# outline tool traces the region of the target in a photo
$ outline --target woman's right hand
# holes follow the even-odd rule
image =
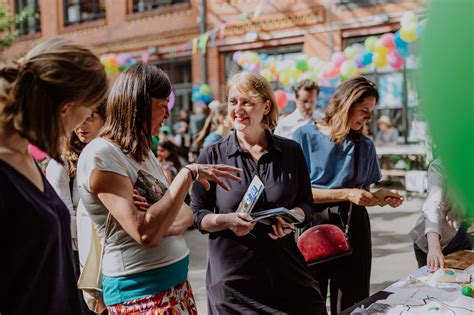
[[[443,268],[444,266],[444,256],[441,251],[440,247],[435,247],[437,248],[430,248],[427,255],[427,265],[428,269],[432,271],[436,271],[439,268]]]
[[[207,191],[210,187],[209,181],[214,181],[225,190],[230,191],[230,187],[226,185],[222,178],[226,178],[232,180],[240,182],[241,179],[232,173],[241,173],[242,169],[223,164],[218,164],[214,165],[210,164],[191,164],[190,166],[193,170],[196,181],[200,182],[204,187]]]
[[[354,188],[348,190],[347,199],[353,203],[357,205],[364,206],[373,206],[378,205],[378,199],[375,197],[369,192],[365,190],[361,189]]]
[[[255,226],[256,222],[249,222],[253,219],[249,214],[241,212],[232,212],[234,213],[219,214],[216,220],[217,224],[221,225],[230,230],[238,236],[243,236],[248,234]]]

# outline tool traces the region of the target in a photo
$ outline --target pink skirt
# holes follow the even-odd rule
[[[197,310],[191,288],[188,281],[186,281],[165,291],[151,296],[131,300],[123,303],[107,307],[108,313],[112,315],[124,314],[129,315],[197,315]]]

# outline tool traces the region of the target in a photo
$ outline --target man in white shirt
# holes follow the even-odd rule
[[[293,133],[300,127],[314,121],[316,117],[315,107],[320,88],[313,80],[306,79],[297,83],[294,87],[296,102],[296,108],[292,113],[287,116],[280,118],[274,132],[277,135],[292,139]]]

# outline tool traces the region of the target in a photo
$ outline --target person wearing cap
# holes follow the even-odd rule
[[[300,127],[313,122],[316,120],[315,107],[320,90],[319,86],[314,81],[306,79],[297,83],[294,87],[296,104],[296,108],[292,113],[287,116],[280,118],[274,132],[275,135],[281,136],[287,138],[292,139],[294,131]]]
[[[396,145],[398,140],[399,134],[397,129],[393,127],[390,118],[384,115],[377,120],[377,125],[379,129],[376,135],[375,141],[377,146],[383,146]]]

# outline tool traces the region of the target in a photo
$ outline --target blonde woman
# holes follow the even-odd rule
[[[0,96],[0,223],[3,261],[0,276],[3,285],[0,291],[0,314],[81,314],[80,300],[73,265],[69,211],[48,182],[28,151],[29,143],[35,145],[57,161],[61,161],[61,144],[77,125],[87,117],[104,97],[108,86],[104,68],[97,57],[86,47],[64,39],[53,39],[38,45],[29,52],[17,66],[0,68],[0,77],[4,80]]]
[[[302,147],[310,175],[313,199],[317,211],[332,206],[339,206],[341,219],[346,220],[350,201],[354,204],[350,223],[349,238],[353,251],[351,255],[318,266],[316,277],[324,297],[326,297],[328,282],[331,281],[331,314],[336,314],[348,307],[369,296],[370,272],[372,259],[370,225],[366,206],[379,205],[379,200],[369,192],[369,186],[379,180],[381,176],[374,145],[371,139],[363,135],[363,129],[366,123],[371,120],[373,111],[378,99],[378,92],[374,83],[362,77],[358,77],[344,82],[339,86],[326,110],[325,118],[313,124],[306,125],[296,130],[293,137]],[[402,198],[389,198],[384,201],[395,208],[401,204]],[[339,291],[339,300],[336,298]]]
[[[312,210],[308,172],[304,166],[304,158],[301,148],[294,141],[273,135],[271,131],[276,126],[277,112],[276,100],[270,85],[262,76],[247,72],[242,72],[232,77],[227,84],[229,118],[235,129],[228,137],[204,149],[198,159],[198,163],[215,164],[222,163],[242,168],[241,182],[226,181],[232,190],[228,191],[214,184],[209,190],[199,183],[193,185],[191,206],[194,212],[195,224],[202,233],[209,233],[207,281],[208,314],[320,314],[324,304],[317,284],[312,278],[302,255],[297,248],[293,232],[294,226],[278,217],[271,225],[252,222],[249,214],[235,212],[254,176],[258,176],[265,186],[264,191],[256,203],[253,212],[279,207],[285,207],[302,218],[310,217]],[[304,218],[300,226],[305,224]]]

